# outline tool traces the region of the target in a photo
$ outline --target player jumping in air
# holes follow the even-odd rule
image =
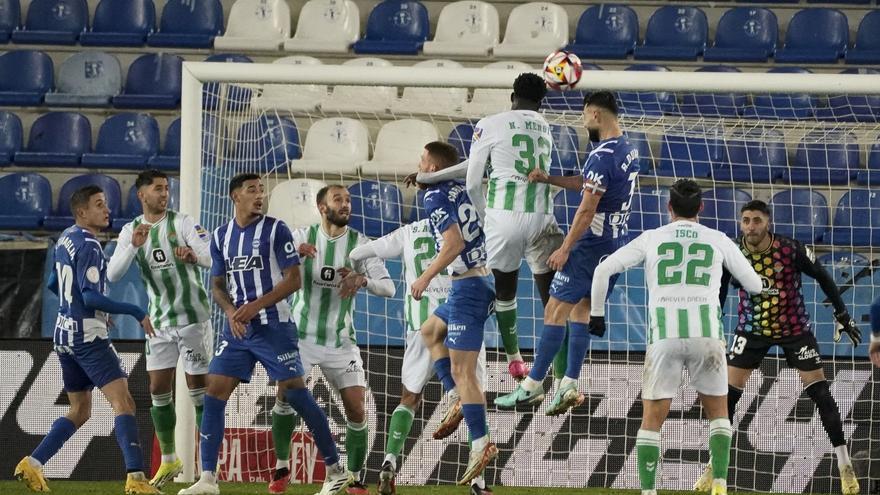
[[[292,319],[287,298],[301,287],[299,260],[290,230],[282,221],[263,215],[264,187],[257,174],[240,174],[230,180],[229,193],[235,208],[234,218],[214,231],[211,240],[212,274],[212,296],[228,320],[210,364],[200,437],[201,478],[193,485],[180,491],[180,495],[219,494],[219,488],[215,476],[219,449],[223,439],[226,403],[239,382],[249,382],[256,362],[260,362],[277,385],[286,402],[301,416],[310,430],[327,467],[327,476],[319,495],[339,495],[355,478],[343,467],[325,415],[305,386],[303,365],[300,359],[296,325]]]
[[[728,416],[733,421],[737,405],[752,371],[758,367],[770,348],[777,344],[783,349],[788,365],[797,369],[808,395],[817,406],[820,418],[833,446],[841,476],[842,494],[859,494],[859,483],[855,475],[847,449],[840,413],[825,376],[816,339],[812,332],[801,289],[801,274],[805,274],[815,279],[834,307],[835,329],[835,341],[839,341],[842,334],[846,333],[855,347],[861,340],[861,333],[850,316],[832,277],[816,259],[812,251],[797,241],[771,232],[771,211],[764,201],[754,200],[741,207],[741,234],[739,247],[763,282],[763,289],[759,295],[749,295],[740,290],[739,318],[728,356]],[[713,471],[707,468],[693,489],[707,492],[713,478]],[[726,300],[728,283],[725,279],[721,288],[721,302]]]
[[[686,369],[710,421],[709,443],[715,480],[710,487],[712,495],[727,494],[726,478],[731,440],[731,428],[726,408],[727,374],[724,365],[725,346],[718,295],[725,267],[752,295],[761,292],[761,281],[735,244],[722,233],[697,223],[697,216],[702,209],[701,190],[693,180],[681,179],[671,187],[668,207],[672,222],[662,227],[647,231],[609,256],[596,269],[592,280],[590,329],[604,334],[605,299],[610,277],[644,263],[648,294],[649,331],[643,376],[643,420],[636,441],[638,464],[642,495],[656,495],[655,479],[661,452],[660,431],[669,411],[671,402],[681,386],[682,370]]]
[[[70,199],[70,208],[77,222],[62,233],[54,250],[54,269],[49,280],[49,289],[58,296],[60,305],[55,325],[53,343],[61,366],[63,383],[70,405],[68,414],[55,420],[47,434],[31,455],[20,460],[13,475],[33,491],[49,491],[42,468],[90,417],[92,406],[92,388],[99,388],[115,412],[114,429],[119,446],[123,453],[128,474],[124,489],[126,494],[159,494],[159,490],[149,484],[144,474],[144,463],[137,430],[134,401],[129,391],[126,373],[109,339],[108,330],[109,314],[127,314],[139,320],[149,338],[154,334],[150,319],[144,310],[137,306],[111,300],[104,295],[106,284],[106,260],[96,235],[109,225],[109,210],[104,193],[98,186],[91,185],[77,190]]]

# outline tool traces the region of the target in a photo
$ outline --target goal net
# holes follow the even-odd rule
[[[642,170],[627,225],[636,233],[665,223],[668,187],[677,177],[695,178],[705,189],[701,223],[736,236],[740,206],[752,198],[768,201],[774,212],[774,230],[807,243],[833,274],[851,313],[867,335],[867,312],[879,281],[875,248],[880,240],[880,193],[870,185],[880,181],[880,75],[681,73],[585,71],[580,87],[616,90],[625,131],[639,150]],[[437,139],[449,142],[467,156],[474,124],[481,117],[508,109],[511,83],[523,68],[517,63],[501,69],[465,69],[439,63],[433,68],[386,67],[378,61],[363,60],[357,65],[332,66],[186,63],[184,67],[182,205],[210,230],[229,220],[233,210],[227,195],[228,179],[240,172],[257,172],[263,176],[268,196],[267,213],[300,228],[320,221],[314,195],[324,184],[344,184],[351,191],[353,214],[350,226],[374,238],[425,215],[418,196],[402,179],[416,170],[423,145]],[[632,269],[620,278],[609,303],[607,336],[593,341],[580,381],[588,400],[565,416],[548,418],[541,405],[534,413],[495,411],[491,399],[514,388],[495,327],[487,330],[490,434],[502,452],[484,473],[492,485],[638,488],[635,440],[641,419],[640,388],[646,338],[646,291],[642,269]],[[779,492],[829,492],[839,490],[839,476],[830,442],[795,370],[774,349],[749,381],[737,409],[729,483],[734,489]],[[401,369],[405,334],[401,261],[386,263],[398,286],[395,298],[357,295],[354,323],[368,378],[369,453],[365,481],[374,483],[383,458],[388,422],[401,394]],[[852,454],[867,458],[878,437],[875,388],[864,345],[854,350],[848,341],[834,343],[831,304],[812,279],[805,277],[803,291]],[[276,389],[259,366],[252,382],[241,385],[227,406],[227,433],[219,459],[225,480],[266,481],[275,462],[269,430]],[[463,474],[468,452],[466,427],[442,442],[430,438],[445,409],[439,383],[429,383],[399,464],[398,485],[451,484]],[[687,376],[662,432],[659,488],[689,490],[708,460],[708,426]],[[582,91],[551,92],[542,108],[556,140],[549,173],[577,175],[591,147],[581,121]],[[526,264],[522,264],[518,295],[518,332],[528,362],[542,327],[542,308]],[[293,468],[297,482],[320,481],[323,466],[305,429],[294,437]],[[315,369],[308,381],[342,447],[346,423],[341,402]],[[578,192],[554,191],[555,215],[565,230],[580,200]],[[725,328],[730,335],[736,323],[736,294],[733,290],[725,309]],[[217,313],[214,326],[220,328],[224,317]]]

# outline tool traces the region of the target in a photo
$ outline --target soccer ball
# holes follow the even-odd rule
[[[564,51],[557,51],[552,53],[545,59],[543,67],[543,77],[547,85],[554,90],[564,90],[573,89],[580,79],[582,72],[582,66],[579,57],[575,54]]]

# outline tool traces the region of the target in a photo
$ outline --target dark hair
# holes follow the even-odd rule
[[[619,109],[614,94],[609,91],[599,91],[586,95],[584,98],[583,107],[585,108],[591,105],[604,109],[616,116],[618,115]]]
[[[241,188],[246,181],[261,179],[259,175],[254,173],[241,173],[236,175],[230,179],[229,186],[229,192],[230,196],[236,190]]]
[[[153,181],[158,178],[163,178],[167,180],[168,176],[163,172],[156,169],[149,169],[141,172],[137,177],[135,184],[135,188],[139,190],[141,187],[146,186],[152,185]]]
[[[760,212],[764,214],[769,218],[771,217],[771,211],[767,203],[763,201],[759,200],[752,200],[747,203],[741,208],[740,213],[743,213],[747,211],[756,211]]]
[[[515,80],[513,86],[513,92],[515,97],[531,101],[539,105],[547,93],[547,89],[543,78],[533,73],[521,73]]]
[[[319,191],[316,196],[316,203],[320,204],[324,203],[327,194],[329,190],[338,188],[345,189],[345,186],[338,184],[333,184],[322,187]]]
[[[75,191],[71,197],[69,203],[71,212],[75,217],[77,209],[87,207],[91,197],[96,194],[103,193],[103,189],[96,185],[87,185]]]
[[[669,202],[675,215],[684,218],[692,218],[697,216],[700,210],[702,192],[700,186],[694,181],[690,179],[679,179],[670,187],[670,198]]]
[[[425,148],[430,156],[437,161],[438,168],[443,169],[457,164],[459,160],[458,150],[453,146],[447,143],[439,141],[433,141],[425,145]]]

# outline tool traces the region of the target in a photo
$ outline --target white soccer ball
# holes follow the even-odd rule
[[[560,50],[552,53],[545,59],[543,67],[543,77],[547,85],[554,90],[564,90],[573,89],[580,79],[583,70],[579,57],[575,54]]]

